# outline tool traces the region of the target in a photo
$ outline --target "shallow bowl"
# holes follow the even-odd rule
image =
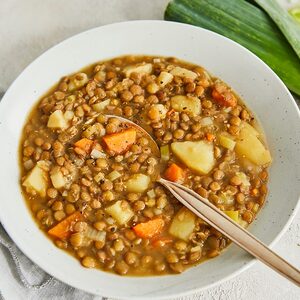
[[[1,141],[0,154],[1,164],[0,185],[1,199],[0,218],[3,225],[11,237],[23,252],[34,262],[51,275],[72,286],[94,294],[115,298],[132,299],[143,299],[168,298],[202,290],[246,270],[255,260],[236,246],[232,245],[218,257],[190,269],[182,274],[158,277],[123,277],[97,270],[86,269],[81,266],[76,259],[57,248],[53,244],[38,228],[32,218],[21,194],[19,183],[18,148],[21,131],[27,115],[38,98],[63,76],[76,71],[92,63],[124,54],[144,54],[176,57],[203,66],[211,73],[227,82],[244,100],[250,109],[255,112],[263,127],[274,161],[270,170],[269,192],[265,206],[249,230],[268,245],[273,245],[287,228],[296,211],[300,189],[300,124],[299,111],[291,95],[282,82],[267,65],[250,52],[236,43],[215,33],[189,25],[159,21],[132,21],[99,27],[79,34],[55,46],[39,57],[23,71],[11,86],[1,101],[0,110],[0,131]]]

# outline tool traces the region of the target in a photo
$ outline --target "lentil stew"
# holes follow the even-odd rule
[[[157,176],[181,183],[205,197],[234,220],[244,226],[250,224],[264,203],[267,191],[268,167],[271,162],[270,153],[267,149],[263,134],[252,113],[230,87],[218,78],[212,77],[204,68],[172,58],[144,56],[124,56],[95,64],[64,78],[41,99],[33,109],[25,125],[20,143],[21,185],[25,199],[39,227],[57,246],[76,257],[85,268],[97,268],[123,275],[160,275],[181,272],[205,259],[216,257],[231,241],[185,208],[168,192],[156,182]],[[122,116],[142,126],[155,140],[161,149],[159,154],[147,135],[128,123],[107,115]]]

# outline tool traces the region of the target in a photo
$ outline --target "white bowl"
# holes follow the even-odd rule
[[[213,74],[223,79],[241,95],[247,104],[256,114],[263,125],[274,161],[270,171],[269,193],[266,205],[250,229],[252,233],[269,245],[275,242],[287,228],[295,213],[300,192],[300,124],[299,111],[288,90],[277,76],[259,59],[244,48],[228,39],[209,31],[188,25],[159,21],[136,21],[109,25],[93,29],[75,36],[52,48],[38,58],[22,72],[9,89],[2,100],[0,115],[0,127],[1,145],[0,150],[1,164],[0,187],[1,195],[0,218],[3,225],[9,234],[23,252],[33,261],[50,274],[67,284],[94,294],[110,297],[128,299],[165,298],[195,292],[213,285],[245,270],[254,262],[253,258],[233,244],[221,256],[192,268],[180,275],[153,277],[123,277],[97,270],[84,269],[77,260],[54,246],[52,242],[39,230],[30,213],[21,194],[19,183],[18,151],[20,134],[27,115],[38,98],[63,76],[78,70],[85,66],[98,61],[126,54],[142,54],[172,56],[201,65]]]

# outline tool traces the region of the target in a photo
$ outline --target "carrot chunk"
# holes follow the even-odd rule
[[[91,140],[86,138],[82,138],[82,139],[77,141],[77,142],[74,143],[74,146],[81,149],[82,150],[87,154],[90,152],[92,147],[94,143],[95,142]]]
[[[136,235],[142,238],[151,238],[161,233],[164,227],[165,223],[163,219],[159,218],[151,220],[150,220],[146,222],[137,224],[137,225],[133,227],[134,232],[135,230]]]
[[[184,170],[174,163],[172,163],[167,169],[165,172],[165,178],[168,180],[175,182],[183,182],[185,177],[185,173]]]
[[[228,87],[225,85],[221,83],[217,83],[219,84],[216,84],[212,92],[212,96],[213,98],[219,105],[227,107],[235,107],[237,104],[237,100],[233,93],[229,91]]]
[[[124,152],[132,145],[136,142],[136,130],[132,128],[130,128],[123,131],[116,133],[104,136],[102,139],[105,145],[109,151],[115,154],[120,154]]]
[[[215,135],[210,133],[206,133],[206,137],[207,141],[211,142],[215,139]]]
[[[49,230],[48,233],[53,236],[60,239],[67,239],[70,235],[71,234],[73,225],[78,221],[82,220],[83,218],[82,214],[78,211],[76,211],[71,215],[66,218],[56,225]]]

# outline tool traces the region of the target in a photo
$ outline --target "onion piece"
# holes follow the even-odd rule
[[[155,198],[156,195],[154,189],[152,189],[147,192],[147,196],[151,199],[151,198]]]
[[[88,226],[86,230],[83,233],[85,237],[94,241],[97,241],[104,242],[106,237],[106,232],[104,231],[99,231],[95,229],[91,228],[93,227]]]
[[[94,159],[103,158],[107,157],[105,156],[107,155],[103,152],[95,148],[94,148],[91,153],[91,157]]]
[[[213,125],[213,121],[210,117],[206,117],[202,119],[201,118],[200,124],[203,126],[208,126]]]

